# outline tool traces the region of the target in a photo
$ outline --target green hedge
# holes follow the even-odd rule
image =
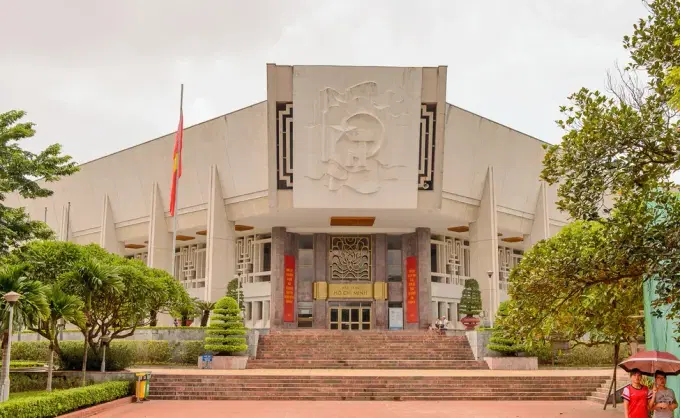
[[[39,361],[16,360],[11,360],[10,363],[10,369],[23,368],[27,368],[44,367],[46,363],[47,362]],[[0,363],[0,368],[2,365],[2,363]]]
[[[45,390],[47,381],[47,373],[43,372],[26,372],[12,371],[10,374],[10,393],[28,392]],[[53,377],[52,385],[53,389],[68,389],[82,386],[81,385],[81,375],[77,374],[70,376],[55,374]]]
[[[115,381],[79,388],[56,391],[49,394],[44,393],[19,397],[0,404],[0,418],[39,418],[54,417],[83,408],[125,397],[131,394],[131,383]]]
[[[118,371],[136,364],[153,365],[165,365],[178,364],[195,365],[199,356],[204,353],[202,341],[148,341],[118,340],[112,342],[107,351],[107,371]],[[12,358],[16,360],[47,362],[49,358],[49,347],[46,341],[36,342],[17,342],[12,344]],[[61,341],[60,345],[62,352],[62,359],[55,359],[55,364],[66,370],[80,370],[82,366],[82,359],[83,345],[82,341]],[[89,350],[88,357],[88,370],[100,370],[100,360]]]

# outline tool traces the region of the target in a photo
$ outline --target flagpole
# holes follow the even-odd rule
[[[172,272],[173,278],[175,275],[175,261],[177,230],[178,197],[179,193],[179,176],[178,178],[179,169],[174,170],[175,192],[174,204],[173,225],[173,235],[171,253],[171,260]],[[183,84],[181,84],[180,101],[180,117],[182,117],[183,103]],[[182,127],[178,127],[178,129],[183,129],[183,125]],[[181,149],[180,151],[180,157],[181,155]]]

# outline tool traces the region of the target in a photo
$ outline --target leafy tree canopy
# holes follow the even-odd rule
[[[72,174],[78,170],[77,166],[71,161],[71,157],[61,154],[61,147],[57,144],[51,145],[41,152],[36,154],[21,148],[20,141],[35,136],[34,123],[20,121],[25,115],[25,111],[14,110],[0,114],[0,255],[5,254],[13,248],[17,248],[22,244],[33,239],[47,239],[52,237],[53,233],[43,222],[30,220],[23,208],[11,208],[3,204],[7,193],[17,193],[23,198],[32,199],[50,196],[52,191],[44,187],[44,182],[53,182],[64,176]]]
[[[565,273],[574,272],[578,274],[570,281],[579,285],[560,291],[554,283],[550,288],[556,292],[535,303],[553,310],[552,314],[559,312],[557,304],[569,306],[573,299],[593,300],[605,307],[606,297],[628,301],[632,296],[621,293],[632,286],[637,289],[646,278],[657,274],[661,298],[657,303],[672,303],[670,317],[677,317],[680,312],[680,274],[678,265],[680,248],[680,215],[676,184],[671,181],[671,175],[680,169],[680,128],[677,109],[669,104],[673,91],[667,80],[670,70],[680,65],[680,51],[674,42],[680,34],[680,3],[676,0],[650,0],[644,2],[650,14],[635,25],[631,35],[624,37],[623,44],[630,54],[630,63],[620,71],[618,79],[611,78],[606,93],[583,88],[569,97],[569,103],[561,108],[564,118],[557,123],[566,131],[560,144],[548,146],[541,178],[547,182],[558,186],[558,207],[576,220],[597,222],[579,224],[550,243],[537,247],[529,261],[523,260],[515,276],[515,288],[539,280],[533,269],[549,268],[550,278],[558,282],[571,277]],[[570,255],[554,246],[569,246],[575,255]],[[557,257],[540,261],[538,257]],[[599,246],[592,245],[599,239]]]

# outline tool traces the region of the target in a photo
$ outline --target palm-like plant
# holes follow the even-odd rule
[[[201,311],[201,318],[200,327],[207,327],[209,318],[211,312],[215,307],[215,303],[207,301],[197,301],[196,304],[197,309]]]
[[[86,382],[86,372],[88,348],[90,344],[90,329],[93,323],[92,310],[92,301],[94,296],[100,293],[113,292],[119,292],[123,290],[123,282],[120,276],[118,267],[101,261],[92,257],[87,257],[75,265],[72,270],[65,275],[65,282],[69,288],[74,290],[84,301],[83,312],[85,320],[79,327],[84,337],[84,347],[82,367],[82,385],[85,386]]]
[[[2,331],[2,338],[3,362],[9,362],[6,349],[8,342],[11,337],[9,334],[9,305],[1,296],[10,292],[15,292],[20,294],[21,296],[14,306],[14,325],[18,326],[22,325],[29,326],[36,323],[48,314],[48,306],[45,295],[46,288],[40,282],[28,279],[25,273],[26,265],[8,265],[0,266],[0,328]],[[5,382],[5,376],[0,376],[1,381]]]
[[[50,352],[48,369],[47,390],[48,392],[52,390],[52,381],[54,362],[54,353],[61,354],[57,337],[58,333],[58,323],[62,320],[82,326],[85,318],[83,311],[84,303],[78,296],[65,293],[57,284],[47,287],[46,293],[46,297],[49,308],[49,315],[37,325],[33,330],[37,332],[49,341]]]

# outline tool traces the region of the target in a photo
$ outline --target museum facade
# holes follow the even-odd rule
[[[267,100],[184,129],[183,172],[179,185],[176,246],[173,250],[173,219],[168,215],[174,133],[81,165],[79,172],[49,186],[56,192],[51,197],[25,201],[13,194],[6,199],[10,206],[24,206],[32,218],[46,221],[62,239],[81,244],[97,243],[110,252],[142,260],[150,266],[172,271],[193,297],[214,301],[225,294],[228,281],[238,279],[244,294],[246,325],[252,328],[288,328],[307,327],[350,330],[424,328],[443,315],[460,329],[458,306],[465,280],[477,279],[483,296],[482,322],[492,324],[498,304],[507,298],[509,272],[531,245],[556,233],[569,220],[555,207],[556,191],[539,180],[544,152],[541,141],[446,103],[447,67],[402,68],[390,67],[288,66],[267,65]]]

